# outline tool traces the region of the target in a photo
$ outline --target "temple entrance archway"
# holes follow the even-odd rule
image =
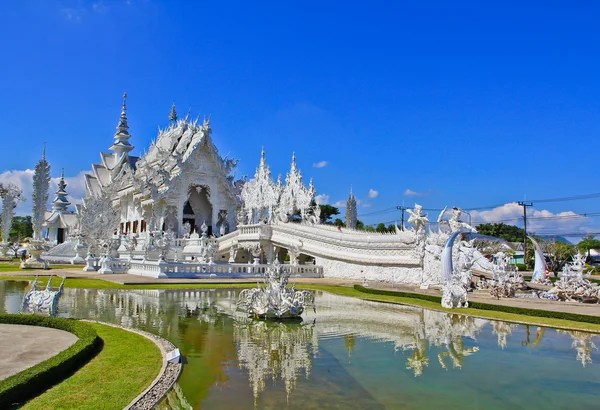
[[[210,201],[210,192],[208,186],[191,186],[189,190],[189,195],[187,200],[184,204],[183,215],[183,219],[182,223],[189,222],[192,227],[195,231],[200,233],[202,224],[205,222],[208,227],[208,235],[212,234],[212,228],[213,224],[212,217],[212,205]]]

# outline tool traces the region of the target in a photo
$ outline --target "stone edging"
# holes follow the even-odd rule
[[[176,349],[176,346],[167,340],[161,337],[151,333],[136,329],[128,328],[122,326],[104,322],[84,319],[81,320],[85,322],[96,323],[113,327],[136,333],[152,341],[160,350],[163,358],[163,362],[161,370],[150,386],[128,404],[123,410],[146,410],[153,409],[167,394],[176,383],[182,371],[183,367],[183,363],[169,363],[166,358],[168,352]]]

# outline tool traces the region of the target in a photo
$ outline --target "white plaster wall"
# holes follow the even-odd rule
[[[364,265],[328,259],[320,257],[315,257],[316,265],[322,265],[324,269],[324,277],[358,280],[379,281],[407,284],[421,284],[423,276],[423,270],[419,267],[387,266]]]

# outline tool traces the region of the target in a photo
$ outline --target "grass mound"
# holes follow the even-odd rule
[[[150,340],[138,334],[110,326],[100,324],[83,322],[94,330],[103,341],[102,351],[88,363],[67,379],[25,404],[22,409],[34,410],[41,409],[108,409],[122,409],[147,388],[156,377],[162,367],[162,355],[158,347]]]
[[[69,376],[93,357],[101,347],[102,342],[93,327],[85,323],[70,319],[26,315],[6,314],[0,314],[0,323],[48,327],[66,331],[75,335],[79,338],[74,344],[51,358],[11,376],[0,382],[0,408],[8,408],[15,403],[21,403],[27,399],[41,393],[51,386]]]

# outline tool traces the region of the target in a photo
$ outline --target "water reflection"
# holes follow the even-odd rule
[[[270,379],[275,380],[279,378],[283,381],[288,397],[294,387],[299,376],[302,372],[308,380],[312,364],[312,357],[318,353],[318,340],[314,322],[305,324],[278,322],[270,322],[239,317],[234,322],[234,339],[238,344],[238,359],[240,366],[249,372],[249,383],[252,388],[255,401],[257,404],[259,394],[265,390],[265,380]]]
[[[321,407],[324,400],[335,391],[335,401],[341,406],[377,408],[382,406],[392,408],[406,400],[407,391],[418,391],[434,384],[438,394],[453,394],[459,384],[476,377],[480,386],[490,386],[490,402],[495,396],[496,372],[510,374],[514,385],[531,386],[538,382],[539,374],[543,374],[553,393],[566,395],[569,384],[547,379],[553,372],[564,378],[587,380],[590,391],[600,386],[600,372],[592,364],[598,353],[595,342],[597,335],[573,331],[562,331],[486,320],[404,306],[389,305],[316,292],[317,313],[307,312],[302,323],[275,323],[251,320],[236,312],[237,291],[229,289],[205,290],[106,290],[66,289],[58,307],[58,316],[90,318],[144,329],[161,335],[177,345],[188,360],[178,384],[160,408],[232,407],[245,408],[252,401],[256,407]],[[0,311],[16,312],[27,286],[25,282],[0,282]],[[395,385],[406,385],[406,389],[397,393]],[[483,387],[477,394],[488,394]],[[538,372],[527,372],[535,367]]]

